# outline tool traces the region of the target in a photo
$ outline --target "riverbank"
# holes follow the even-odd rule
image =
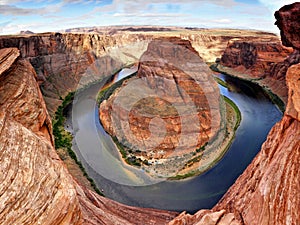
[[[78,159],[76,155],[72,149],[72,143],[73,137],[71,133],[65,129],[64,125],[66,120],[66,118],[64,114],[64,110],[71,104],[74,98],[75,92],[70,92],[63,100],[61,105],[58,108],[52,121],[53,127],[53,133],[55,140],[55,148],[59,156],[66,166],[69,172],[75,179],[78,182],[85,187],[89,189],[94,191],[100,195],[104,196],[102,192],[98,189],[94,181],[87,173],[81,162]]]
[[[97,83],[103,82],[105,88],[105,84],[112,81],[115,76],[108,76],[97,80],[95,80],[85,85],[81,85],[78,90],[68,93],[63,99],[61,96],[62,103],[57,108],[57,109],[52,117],[53,130],[53,134],[55,139],[55,148],[59,156],[66,166],[69,172],[75,179],[78,182],[85,187],[98,193],[99,195],[104,196],[104,194],[100,191],[95,182],[88,174],[72,148],[73,135],[72,124],[66,124],[67,119],[65,113],[68,107],[70,107],[74,99],[75,94],[82,92],[89,88],[93,85]],[[112,74],[117,74],[124,68],[130,68],[136,64],[129,64],[120,69],[116,69]]]
[[[226,106],[226,121],[225,132],[221,132],[224,136],[217,137],[217,139],[224,138],[220,141],[215,140],[211,143],[201,148],[205,150],[199,155],[189,161],[181,171],[177,175],[170,178],[170,180],[178,180],[187,178],[199,175],[205,172],[211,168],[221,160],[226,153],[233,141],[235,137],[235,133],[240,124],[242,118],[241,113],[239,109],[235,103],[227,97],[223,96]],[[221,83],[224,85],[225,83]]]
[[[243,73],[241,73],[231,68],[220,65],[222,64],[215,63],[210,65],[210,69],[214,71],[215,72],[222,73],[231,77],[233,77],[239,79],[243,81],[250,82],[257,85],[261,87],[270,99],[279,109],[282,113],[285,111],[286,104],[287,98],[286,100],[286,96],[283,96],[280,89],[279,81],[273,79],[261,78],[254,78],[247,74]],[[272,82],[272,85],[268,84]]]
[[[119,157],[119,152],[112,140],[102,128],[99,123],[97,108],[95,97],[102,85],[95,85],[78,95],[72,105],[72,118],[67,117],[73,121],[77,121],[73,125],[74,134],[73,147],[88,173],[95,181],[98,187],[104,188],[105,196],[125,204],[164,209],[180,211],[185,210],[189,212],[193,212],[200,208],[210,208],[219,200],[229,187],[243,171],[256,155],[270,130],[273,125],[280,120],[281,115],[278,109],[266,96],[260,88],[256,91],[257,95],[253,96],[248,94],[252,94],[242,87],[238,92],[227,91],[227,89],[220,87],[221,93],[234,101],[238,106],[242,114],[243,118],[230,147],[221,160],[207,172],[200,175],[178,181],[167,181],[155,183],[151,182],[136,183],[135,181],[128,177],[127,170],[133,171],[139,177],[147,175],[137,167],[128,166],[126,163],[121,169],[121,163]],[[245,82],[237,80],[239,86]],[[235,87],[235,83],[229,83],[230,87]],[[226,75],[220,77],[226,81]]]

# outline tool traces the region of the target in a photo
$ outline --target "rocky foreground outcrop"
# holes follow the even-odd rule
[[[1,170],[0,179],[0,224],[101,224],[164,224],[174,217],[176,213],[165,212],[157,210],[136,208],[122,205],[113,201],[101,197],[77,184],[68,172],[56,153],[53,144],[52,128],[51,121],[39,88],[35,71],[29,62],[19,57],[20,53],[16,48],[0,49],[0,159],[0,166]]]
[[[282,120],[275,125],[270,132],[266,141],[263,145],[261,150],[252,162],[213,209],[209,211],[202,210],[192,216],[182,214],[169,224],[253,224],[258,225],[281,224],[288,224],[295,225],[300,224],[300,195],[299,191],[300,175],[300,120],[299,116],[300,108],[300,64],[289,67],[286,76],[286,80],[288,88],[288,104]],[[293,46],[296,50],[300,50],[298,43],[300,37],[290,33],[294,30],[289,26],[297,22],[296,28],[299,24],[298,19],[300,15],[300,3],[296,3],[282,8],[276,13],[277,23],[282,33],[288,41],[289,46]]]

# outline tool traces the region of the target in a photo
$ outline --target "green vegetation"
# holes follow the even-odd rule
[[[284,113],[285,109],[285,105],[283,101],[276,95],[268,89],[267,88],[263,88],[263,89],[265,92],[269,97],[273,103],[277,105],[281,112]]]
[[[181,175],[177,175],[173,177],[171,177],[167,180],[179,180],[184,179],[195,176],[200,174],[200,172],[198,171],[192,171],[186,174]]]
[[[222,152],[214,161],[210,163],[210,166],[203,171],[197,170],[192,171],[188,173],[180,175],[177,175],[173,177],[170,177],[169,180],[178,180],[183,179],[202,174],[218,162],[224,155],[227,151],[231,145],[235,135],[233,135],[231,139]],[[242,116],[240,111],[236,104],[226,96],[223,96],[225,102],[232,107],[235,112],[236,118],[236,122],[234,128],[234,132],[236,131],[240,124]],[[185,167],[189,167],[198,162],[201,160],[202,154],[190,159],[186,164],[185,162]],[[200,148],[196,149],[196,154],[204,151],[206,147],[209,144],[206,141],[205,145],[201,146]],[[224,135],[229,135],[229,134],[226,126],[226,134]]]
[[[275,94],[270,90],[266,87],[261,85],[258,81],[263,79],[264,78],[249,79],[243,78],[230,74],[225,71],[220,70],[217,63],[215,63],[209,66],[212,71],[221,73],[235,78],[239,79],[243,81],[250,82],[259,85],[264,91],[268,96],[273,103],[279,108],[282,113],[284,113],[285,109],[285,105],[281,98]],[[218,79],[217,82],[221,85],[225,87],[221,82],[220,84]]]
[[[197,154],[198,153],[205,150],[205,148],[208,144],[208,143],[207,141],[204,145],[197,149],[196,150]]]
[[[122,79],[113,84],[112,85],[105,88],[100,91],[97,97],[97,101],[99,105],[105,100],[107,100],[113,93],[117,88],[121,87],[124,81],[134,76],[136,76],[137,73],[133,73],[133,74]]]
[[[76,92],[70,92],[64,99],[62,104],[60,105],[55,113],[55,115],[53,121],[52,120],[53,126],[53,133],[55,140],[55,148],[57,149],[61,149],[65,150],[68,154],[75,162],[79,167],[84,175],[90,183],[91,186],[98,194],[103,196],[103,194],[97,187],[94,181],[93,180],[87,173],[81,162],[78,160],[76,155],[72,149],[72,140],[73,138],[70,132],[66,131],[64,128],[64,123],[66,118],[64,117],[63,112],[66,107],[71,103],[74,97],[75,93]]]
[[[126,163],[130,165],[140,167],[142,164],[149,165],[149,162],[146,160],[142,160],[133,155],[132,156],[133,150],[124,145],[114,136],[112,136],[112,139],[116,145]],[[116,89],[122,86],[123,82],[134,76],[138,73],[134,73],[131,75],[126,77],[107,87],[103,89],[98,93],[97,100],[98,104],[100,105],[103,101],[108,99],[113,93]],[[137,153],[141,153],[140,149],[135,151]],[[127,154],[130,153],[130,155]]]
[[[127,147],[117,140],[116,136],[112,136],[112,139],[116,145],[119,150],[121,154],[123,159],[125,160],[127,164],[134,166],[140,167],[143,164],[147,165],[149,164],[147,160],[142,161],[141,159],[136,157],[137,156],[132,155],[128,155],[128,153],[126,152],[132,153],[132,150]],[[142,152],[139,150],[135,151],[138,152]]]
[[[218,77],[214,77],[214,78],[217,82],[217,83],[226,88],[228,88],[228,84],[224,81]]]
[[[225,96],[223,96],[224,99],[226,103],[227,103],[234,109],[236,116],[236,123],[234,129],[234,131],[236,131],[240,124],[242,116],[241,117],[241,113],[238,107],[237,106],[232,100]]]

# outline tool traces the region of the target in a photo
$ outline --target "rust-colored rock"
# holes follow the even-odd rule
[[[258,39],[240,40],[231,40],[228,45],[222,56],[221,60],[221,64],[225,66],[233,68],[238,71],[242,73],[247,73],[251,75],[255,78],[263,78],[267,76],[272,76],[270,73],[274,64],[284,61],[287,56],[292,53],[292,49],[289,49],[281,45],[279,40],[274,38],[270,40],[266,39],[256,40]],[[284,77],[276,77],[279,78],[284,79]]]
[[[287,94],[288,96],[287,88],[285,84],[285,76],[288,68],[292,65],[300,62],[300,56],[299,51],[288,48],[281,45],[279,40],[275,38],[270,39],[259,39],[237,40],[231,40],[223,54],[220,63],[224,67],[220,70],[245,79],[253,80],[260,85],[268,87],[274,94],[278,95],[285,104],[287,103]]]
[[[0,49],[0,84],[0,166],[1,170],[0,177],[0,224],[102,224],[165,224],[175,217],[176,213],[166,212],[159,210],[147,209],[125,206],[100,196],[78,185],[67,171],[63,163],[59,158],[53,146],[52,127],[50,118],[48,114],[36,78],[36,73],[28,61],[18,58],[19,53],[17,49]]]
[[[300,180],[300,169],[299,165],[300,157],[300,130],[299,109],[299,105],[297,105],[299,101],[300,87],[299,79],[300,63],[289,69],[287,75],[287,82],[289,89],[289,100],[287,110],[282,120],[274,126],[268,136],[267,140],[262,147],[262,150],[217,205],[214,210],[226,209],[229,211],[238,211],[241,215],[245,224],[299,224],[300,220],[299,210],[300,212],[300,195],[297,187]]]
[[[2,49],[0,52],[0,61],[6,58],[10,65],[0,76],[0,144],[1,153],[0,200],[0,224],[51,224],[56,223],[75,224],[79,222],[82,216],[74,187],[72,178],[67,174],[64,166],[55,152],[53,147],[51,122],[46,109],[42,96],[35,78],[35,73],[30,63],[25,60],[17,59],[19,52],[15,49]],[[7,52],[13,53],[7,59]]]
[[[65,97],[67,93],[93,81],[101,79],[105,75],[111,74],[126,64],[135,63],[138,61],[142,53],[146,50],[148,42],[156,37],[163,36],[175,36],[191,41],[192,45],[206,62],[213,62],[217,57],[220,58],[229,40],[239,37],[245,39],[250,37],[273,38],[277,38],[274,34],[252,31],[230,30],[199,30],[197,31],[177,28],[175,33],[166,29],[156,34],[151,32],[139,33],[134,32],[135,28],[111,27],[113,28],[86,29],[74,29],[75,33],[54,33],[30,34],[15,36],[0,36],[0,48],[9,48],[14,47],[19,49],[21,57],[28,59],[36,71],[38,80],[50,115],[53,115],[57,108],[61,103],[61,98]],[[137,28],[142,31],[144,28]]]
[[[129,80],[108,99],[101,104],[99,112],[101,121],[104,127],[112,136],[116,136],[121,143],[128,147],[131,151],[135,152],[134,157],[141,157],[142,161],[146,160],[151,163],[154,160],[162,159],[165,173],[181,168],[187,160],[183,157],[188,154],[192,154],[188,159],[192,158],[196,150],[212,139],[217,133],[221,125],[220,102],[220,96],[218,88],[207,65],[205,64],[191,45],[189,41],[176,38],[160,38],[149,43],[147,51],[141,56],[137,77]],[[174,161],[170,162],[165,160],[169,160],[180,157],[181,166]]]
[[[51,131],[51,123],[44,106],[44,102],[38,87],[33,69],[27,61],[18,58],[18,52],[14,49],[5,49],[0,51],[0,166],[0,224],[157,224],[164,224],[174,217],[174,213],[125,206],[96,195],[96,194],[81,187],[73,180],[58,157],[53,147]],[[300,224],[299,186],[300,125],[299,118],[299,72],[300,68],[299,64],[289,69],[286,77],[289,90],[289,100],[284,118],[273,128],[259,154],[218,204],[211,210],[201,210],[194,215],[187,215],[183,213],[170,223],[175,224],[255,224],[259,225],[270,224]],[[19,47],[23,58],[30,58],[36,62],[35,69],[48,67],[56,71],[76,71],[76,63],[71,63],[74,52],[65,58],[65,51],[60,55],[50,53],[61,41],[49,41],[49,35],[29,37],[11,38],[1,38],[0,47]],[[277,17],[283,27],[282,34],[290,45],[299,50],[299,33],[292,28],[299,27],[299,2],[280,10]],[[52,95],[57,90],[62,91],[62,85],[55,89],[55,84],[59,85],[59,79],[43,83],[43,78],[52,79],[47,74],[50,70],[45,69],[38,74],[38,78],[45,86],[49,85],[48,97],[57,102],[57,94]],[[74,65],[68,69],[57,62],[70,63]],[[51,63],[54,57],[61,59],[55,63]],[[69,41],[69,46],[73,46],[74,42]],[[42,46],[36,43],[47,43]],[[49,48],[49,53],[44,51]],[[37,52],[31,55],[33,51]]]
[[[280,10],[275,12],[276,24],[280,30],[281,37],[283,45],[297,49],[300,49],[300,25],[299,21],[300,13],[300,3],[296,1],[296,3],[282,7]]]

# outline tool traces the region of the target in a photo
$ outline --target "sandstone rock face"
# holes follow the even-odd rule
[[[276,224],[291,224],[295,225],[300,223],[300,194],[298,188],[300,180],[300,171],[299,167],[300,155],[300,126],[299,113],[300,73],[300,63],[289,68],[286,76],[286,80],[289,91],[288,102],[286,111],[282,120],[275,125],[270,132],[266,141],[263,145],[261,150],[257,156],[215,207],[209,211],[205,211],[202,215],[200,211],[192,216],[182,214],[169,224],[202,224],[203,219],[207,219],[207,224],[220,224],[223,219],[228,217],[233,219],[226,224],[255,224],[259,225]],[[297,3],[287,7],[283,7],[276,15],[282,15],[281,21],[285,21],[283,28],[300,21],[288,21],[290,13],[295,13],[294,10],[300,10]],[[294,35],[287,33],[290,29],[286,29],[281,32],[288,37]],[[292,45],[295,49],[299,50],[298,45]],[[292,10],[289,13],[287,9]]]
[[[216,57],[221,57],[222,53],[226,47],[227,43],[230,39],[239,37],[243,39],[255,36],[262,37],[277,38],[272,34],[266,34],[257,32],[234,30],[196,30],[198,31],[180,29],[176,32],[166,30],[155,34],[148,32],[142,33],[134,32],[134,29],[128,28],[119,30],[116,28],[107,29],[94,32],[98,30],[74,30],[78,33],[59,33],[29,34],[11,37],[12,36],[4,36],[0,37],[0,49],[14,47],[20,49],[21,57],[28,59],[36,71],[39,83],[49,111],[51,116],[61,103],[61,98],[65,97],[68,92],[73,91],[82,86],[93,81],[101,79],[105,75],[111,74],[126,64],[136,63],[142,54],[147,48],[148,42],[156,37],[163,36],[176,36],[186,40],[190,40],[193,46],[204,60],[210,62],[214,61]]]
[[[300,85],[300,65],[298,64],[289,68],[287,75],[287,83],[289,91],[289,101],[286,110],[286,114],[290,116],[299,121],[300,121],[300,92],[295,90],[299,89]]]
[[[289,89],[289,100],[287,109],[282,120],[274,126],[268,136],[267,140],[262,147],[261,151],[249,166],[214,209],[217,210],[226,208],[230,212],[237,211],[240,213],[245,224],[299,224],[300,196],[297,186],[300,181],[300,171],[299,166],[300,154],[300,140],[299,142],[300,133],[299,106],[295,106],[295,99],[299,103],[299,95],[300,85],[299,80],[300,76],[299,74],[300,64],[289,68],[287,75],[287,82]]]
[[[300,9],[300,3],[298,2],[293,4],[284,6],[280,10],[275,13],[276,22],[275,24],[279,27],[282,41],[283,45],[290,47],[297,48],[295,49],[300,49],[300,27],[299,20],[300,12],[299,7]]]
[[[265,39],[259,40],[255,39],[243,40],[231,40],[228,45],[222,56],[221,60],[221,64],[228,67],[234,68],[241,72],[248,73],[255,77],[262,78],[266,76],[271,76],[270,72],[274,64],[284,61],[287,56],[292,53],[292,49],[289,49],[281,45],[279,40],[278,40],[274,39]]]
[[[43,100],[37,84],[36,79],[48,89],[46,101],[57,104],[59,97],[64,91],[58,75],[61,71],[65,71],[66,77],[69,71],[77,71],[77,65],[81,66],[92,60],[96,54],[77,55],[71,50],[68,56],[65,45],[61,45],[60,34],[46,34],[34,36],[14,38],[0,37],[0,48],[9,47],[18,47],[20,53],[16,49],[5,49],[0,51],[0,156],[1,166],[0,183],[0,224],[7,224],[166,224],[175,214],[167,212],[125,206],[98,196],[94,193],[83,188],[77,184],[68,173],[55,152],[52,141],[50,120],[45,109]],[[288,71],[287,82],[289,89],[289,102],[283,119],[272,130],[262,150],[244,173],[216,207],[212,210],[202,210],[194,215],[182,214],[170,224],[300,224],[299,217],[299,192],[297,192],[299,181],[299,74],[299,65],[295,65]],[[277,15],[282,15],[281,20],[286,28],[282,32],[298,50],[297,41],[300,36],[293,36],[296,31],[288,32],[295,27],[299,26],[296,20],[284,19],[298,12],[297,7],[298,3],[281,10]],[[52,69],[57,75],[57,80],[46,82]],[[37,76],[29,63],[25,60],[18,58],[19,53],[24,58],[29,59],[37,71]],[[82,65],[71,61],[82,59]],[[61,46],[62,53],[53,53]],[[68,42],[70,47],[75,46],[75,42]],[[296,26],[288,27],[291,22]],[[73,67],[65,67],[70,63]]]
[[[147,43],[142,40],[146,39],[141,35],[117,35],[112,38],[104,35],[70,34],[51,33],[28,36],[12,37],[8,38],[4,37],[0,37],[0,48],[11,47],[15,47],[19,49],[22,57],[28,59],[36,71],[38,80],[49,110],[52,115],[56,109],[61,103],[60,99],[66,96],[67,93],[76,89],[93,81],[101,79],[105,75],[111,74],[126,64],[136,62],[139,57],[145,50]],[[128,50],[125,46],[129,43],[131,44]],[[117,47],[118,50],[110,49],[112,46]],[[126,50],[126,55],[121,52]]]
[[[0,179],[1,185],[0,205],[1,209],[0,218],[0,224],[51,224],[55,223],[70,224],[77,224],[82,216],[71,177],[67,174],[63,165],[53,148],[51,123],[37,83],[35,79],[35,73],[30,63],[24,60],[18,59],[19,51],[16,49],[0,49],[1,61],[1,68],[6,68],[0,75],[0,81],[1,85],[0,92],[0,117],[1,169],[2,171]],[[6,65],[2,66],[4,60]]]
[[[281,45],[279,40],[274,38],[270,39],[265,39],[231,40],[228,45],[221,59],[221,65],[225,66],[223,70],[229,73],[242,78],[253,80],[262,86],[266,86],[274,93],[280,97],[282,101],[286,104],[287,102],[288,91],[284,81],[287,70],[290,66],[300,62],[300,55],[298,50],[292,50],[291,48],[287,48]]]
[[[164,170],[168,171],[165,159],[177,157],[182,157],[187,154],[195,153],[196,149],[204,145],[214,137],[219,130],[221,125],[220,102],[220,96],[217,84],[212,77],[211,71],[191,45],[189,41],[176,38],[160,38],[149,43],[147,51],[141,56],[137,77],[129,80],[106,101],[101,104],[99,112],[101,121],[104,127],[112,136],[116,136],[119,141],[127,147],[137,153],[135,156],[140,156],[147,160],[152,160],[163,159],[166,167]],[[180,169],[180,166],[172,161],[172,169]],[[180,162],[184,165],[185,159]]]
[[[19,58],[19,51],[13,48],[0,50],[0,84],[0,166],[1,170],[0,179],[0,224],[127,224],[165,224],[177,214],[151,209],[144,209],[126,206],[104,198],[78,185],[67,171],[63,163],[59,158],[53,146],[52,125],[36,79],[36,73],[28,61]]]

